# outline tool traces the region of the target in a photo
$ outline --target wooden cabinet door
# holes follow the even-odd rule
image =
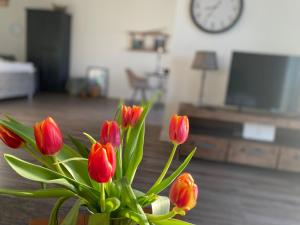
[[[190,135],[188,142],[188,145],[180,150],[180,154],[185,155],[186,155],[191,151],[193,147],[197,147],[197,150],[194,156],[202,159],[204,159],[219,161],[225,161],[227,156],[228,146],[229,143],[228,140],[221,138],[214,137],[201,135]]]
[[[298,149],[282,147],[280,150],[280,154],[278,166],[278,169],[283,170],[298,172],[300,172],[300,149]]]
[[[276,168],[279,151],[279,148],[276,147],[271,145],[260,143],[256,143],[245,141],[231,141],[230,146],[230,148],[228,157],[228,161],[230,162],[249,165],[271,168]]]

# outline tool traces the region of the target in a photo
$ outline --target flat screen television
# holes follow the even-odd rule
[[[227,91],[226,104],[236,106],[240,108],[253,109],[289,115],[300,115],[300,56],[287,56],[279,55],[261,54],[241,52],[233,52],[229,80]]]

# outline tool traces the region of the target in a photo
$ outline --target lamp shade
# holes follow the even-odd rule
[[[214,70],[218,69],[217,63],[216,52],[210,51],[200,51],[196,52],[192,66],[193,69],[202,70]]]

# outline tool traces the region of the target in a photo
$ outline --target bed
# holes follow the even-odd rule
[[[35,69],[32,63],[28,63],[14,62],[6,60],[0,58],[0,99],[3,99],[19,97],[27,97],[31,101],[35,91]]]

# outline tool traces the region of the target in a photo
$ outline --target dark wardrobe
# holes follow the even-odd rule
[[[65,91],[65,86],[69,76],[70,46],[71,16],[64,12],[59,11],[28,9],[27,12],[27,61],[34,63],[37,69],[38,81],[38,91],[55,92],[61,92]]]

